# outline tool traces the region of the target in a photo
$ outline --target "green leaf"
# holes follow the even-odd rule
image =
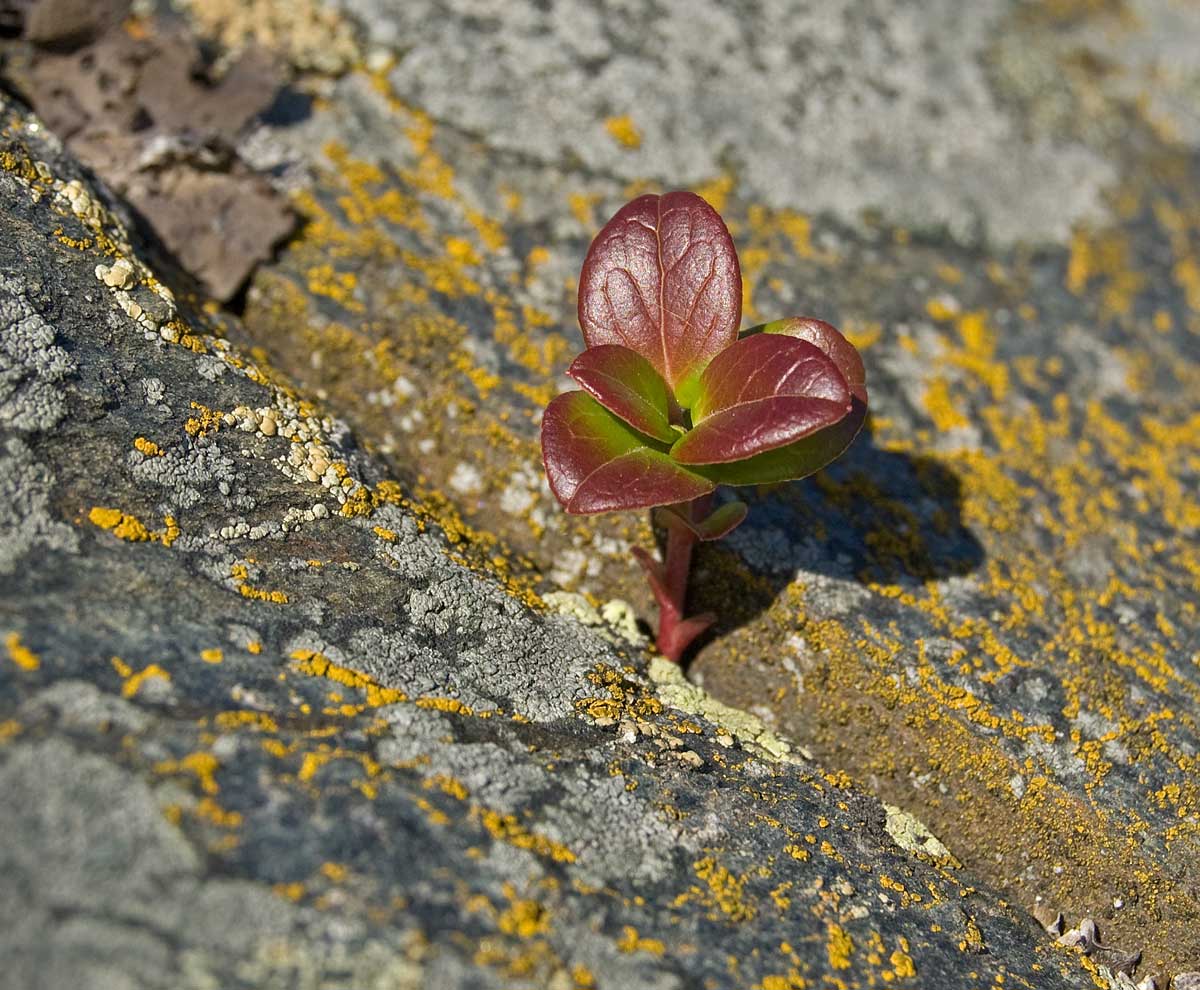
[[[642,433],[669,444],[679,436],[670,424],[670,397],[666,384],[648,360],[625,346],[608,344],[588,348],[576,358],[567,373],[608,410]]]
[[[715,483],[669,458],[663,446],[632,429],[586,393],[575,391],[557,396],[544,412],[541,434],[543,461],[552,492],[570,514],[588,514],[617,510],[643,508],[692,500],[713,490]]]
[[[748,509],[746,503],[736,500],[721,506],[699,522],[691,522],[677,506],[666,506],[659,510],[662,523],[668,527],[683,527],[700,541],[714,541],[720,539],[735,529],[747,517]]]

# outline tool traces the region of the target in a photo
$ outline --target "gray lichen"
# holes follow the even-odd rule
[[[67,412],[61,384],[76,370],[75,362],[67,352],[55,344],[55,329],[41,316],[29,301],[23,278],[0,271],[0,426],[27,433],[53,429]]]
[[[16,436],[0,441],[0,574],[12,574],[25,558],[36,550],[54,549],[72,553],[77,549],[78,539],[72,528],[53,515],[49,509],[54,481],[53,472],[36,460],[27,444]]]

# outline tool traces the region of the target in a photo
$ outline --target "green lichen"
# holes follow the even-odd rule
[[[697,686],[687,681],[679,665],[661,657],[653,657],[650,662],[648,672],[660,699],[669,706],[712,721],[736,739],[748,750],[767,759],[778,762],[798,762],[809,754],[773,732],[759,718],[748,712],[722,703]]]
[[[885,826],[885,830],[901,848],[909,852],[929,855],[941,864],[957,867],[961,865],[949,850],[929,829],[926,825],[907,812],[891,804],[882,803],[887,815]]]

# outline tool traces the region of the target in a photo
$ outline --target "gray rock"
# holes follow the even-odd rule
[[[944,225],[961,237],[989,236],[997,241],[1066,237],[1074,220],[1102,217],[1101,190],[1115,178],[1110,164],[1092,148],[1050,133],[1031,135],[992,89],[983,56],[991,39],[1008,31],[1013,5],[1004,2],[904,5],[866,0],[802,3],[765,0],[732,5],[612,4],[575,0],[518,7],[461,0],[429,0],[397,6],[377,0],[340,0],[366,26],[370,42],[397,52],[390,79],[398,91],[446,125],[480,137],[491,150],[566,166],[576,160],[588,169],[628,181],[654,179],[674,185],[694,185],[736,172],[747,198],[773,206],[830,212],[853,224],[866,209],[882,210],[898,223],[925,228]]]
[[[243,325],[300,382],[323,393],[400,476],[454,507],[473,546],[493,547],[512,573],[654,612],[628,547],[655,539],[643,515],[568,519],[540,483],[537,418],[579,345],[573,288],[589,237],[633,191],[692,183],[730,220],[749,290],[744,325],[791,313],[823,316],[848,329],[865,352],[874,419],[848,455],[809,483],[753,494],[747,524],[698,558],[692,599],[722,616],[712,639],[697,651],[689,675],[931,826],[965,864],[1013,902],[1097,919],[1120,951],[1142,950],[1151,973],[1193,968],[1200,957],[1194,771],[1199,744],[1195,605],[1200,302],[1197,292],[1195,146],[1188,123],[1195,62],[1184,54],[1192,15],[1178,4],[1082,5],[924,5],[869,19],[870,4],[796,6],[766,23],[767,4],[667,9],[634,6],[596,28],[596,8],[559,2],[500,15],[488,4],[429,3],[395,14],[387,4],[345,3],[372,45],[371,68],[326,85],[328,104],[290,126],[261,128],[256,140],[300,183],[308,227],[252,284]],[[766,82],[756,56],[820,28],[827,33]],[[799,106],[807,112],[781,163],[763,127]],[[432,629],[451,621],[422,592],[412,603]],[[643,140],[633,148],[619,119],[627,112]],[[810,144],[802,136],[833,121],[838,131]],[[865,109],[830,117],[843,95]],[[718,57],[736,22],[735,60]],[[848,70],[817,74],[834,51]],[[717,168],[711,158],[723,139],[733,149]],[[613,67],[641,86],[634,99]],[[455,70],[425,71],[436,56]]]
[[[381,462],[355,446],[351,433],[173,301],[73,164],[8,102],[1,121],[11,150],[0,176],[0,305],[55,328],[35,337],[34,366],[62,348],[74,365],[40,391],[17,390],[15,416],[0,425],[0,439],[26,469],[5,475],[15,538],[3,541],[13,565],[0,575],[0,872],[0,983],[6,987],[603,987],[780,986],[795,983],[962,985],[968,980],[1025,979],[1050,989],[1091,983],[1033,922],[947,864],[895,844],[881,804],[806,762],[765,762],[705,717],[664,706],[641,671],[643,659],[568,619],[541,614],[527,588],[482,569],[448,516],[438,517],[388,478]],[[111,262],[96,242],[129,262],[133,289],[107,285],[95,268]],[[30,431],[14,425],[47,402],[60,413]],[[158,318],[135,300],[143,289],[164,303]]]

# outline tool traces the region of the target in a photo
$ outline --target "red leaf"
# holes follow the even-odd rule
[[[746,485],[761,485],[801,479],[819,471],[843,453],[858,434],[866,418],[867,405],[855,395],[850,413],[835,424],[785,446],[763,452],[745,460],[701,466],[695,469],[716,483],[735,486]]]
[[[762,334],[741,339],[713,359],[699,379],[699,395],[691,410],[697,424],[672,447],[671,457],[684,464],[713,464],[737,461],[789,444],[838,422],[851,411],[851,394],[846,380],[832,359],[811,342],[775,334]]]
[[[867,405],[868,398],[865,382],[865,368],[857,350],[832,324],[810,317],[792,317],[762,325],[745,331],[742,336],[747,337],[759,333],[780,334],[809,341],[834,361],[845,378],[854,396]]]
[[[744,331],[743,339],[761,333],[780,334],[807,340],[822,349],[837,365],[845,377],[853,395],[853,403],[850,413],[835,425],[788,445],[739,462],[715,465],[701,472],[718,483],[734,485],[767,484],[803,478],[821,469],[841,455],[857,436],[866,419],[868,403],[864,366],[858,351],[837,329],[825,322],[811,318],[788,318]]]
[[[625,509],[636,509],[691,500],[712,491],[714,483],[679,464],[583,392],[570,392],[557,396],[545,410],[541,433],[543,461],[552,492],[569,513],[586,514]]]
[[[676,395],[695,380],[708,362],[736,339],[741,307],[741,276],[734,245],[721,218],[703,199],[689,192],[674,192],[663,195],[643,195],[623,207],[596,236],[585,260],[579,281],[579,319],[587,345],[621,344],[646,357]]]
[[[652,365],[640,355],[626,347],[608,344],[588,348],[576,358],[567,373],[606,408],[639,431],[668,444],[673,443],[679,434],[671,428],[669,408],[671,400],[665,384]]]

